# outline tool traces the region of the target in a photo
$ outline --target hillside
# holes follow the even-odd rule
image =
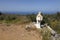
[[[9,26],[8,26],[5,24],[0,24],[0,40],[42,40],[41,36],[39,32],[36,31],[38,30],[33,30],[29,31],[25,29],[25,25],[27,24],[17,25],[13,24]]]
[[[32,24],[32,22],[36,22],[36,14],[18,15],[18,14],[4,14],[4,13],[0,13],[0,40],[50,40],[50,36],[52,39],[51,40],[55,39],[55,36],[53,38],[50,32],[46,27],[42,28],[42,30],[41,29],[36,29],[36,28],[34,28],[35,26]],[[42,14],[44,18],[43,18],[43,21],[41,22],[41,25],[43,25],[47,23],[55,31],[60,35],[60,12],[57,13],[56,14]],[[32,26],[32,29],[29,29],[30,28],[26,29],[26,25],[29,25]],[[56,39],[58,39],[57,37]],[[60,36],[59,37],[60,38]],[[34,29],[33,28],[34,28]]]

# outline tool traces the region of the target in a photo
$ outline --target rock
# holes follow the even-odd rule
[[[26,30],[30,31],[31,30],[35,30],[36,28],[34,24],[32,22],[31,24],[27,24],[25,28]]]

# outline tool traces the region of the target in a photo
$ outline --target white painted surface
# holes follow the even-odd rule
[[[36,19],[37,23],[35,23],[36,28],[41,28],[41,24],[40,24],[43,19],[43,15],[42,17],[41,12],[38,12],[37,17],[36,15]]]
[[[42,21],[43,19],[43,15],[42,17],[41,12],[39,12],[36,17],[36,21],[39,22],[37,21]]]
[[[33,24],[37,27],[35,28],[41,28],[40,25],[40,23],[36,24],[38,23]]]

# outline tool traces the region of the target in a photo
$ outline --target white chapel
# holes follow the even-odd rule
[[[36,27],[37,28],[41,28],[41,22],[43,19],[43,15],[42,17],[41,12],[38,12],[37,16],[36,17],[36,25],[35,23]]]

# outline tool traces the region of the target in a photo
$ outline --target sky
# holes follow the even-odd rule
[[[22,11],[26,12],[29,11],[29,12],[36,11],[44,11],[49,12],[47,11],[55,12],[53,11],[57,12],[55,11],[60,11],[60,0],[0,0],[0,11],[5,12],[13,12],[13,11],[17,12]]]

